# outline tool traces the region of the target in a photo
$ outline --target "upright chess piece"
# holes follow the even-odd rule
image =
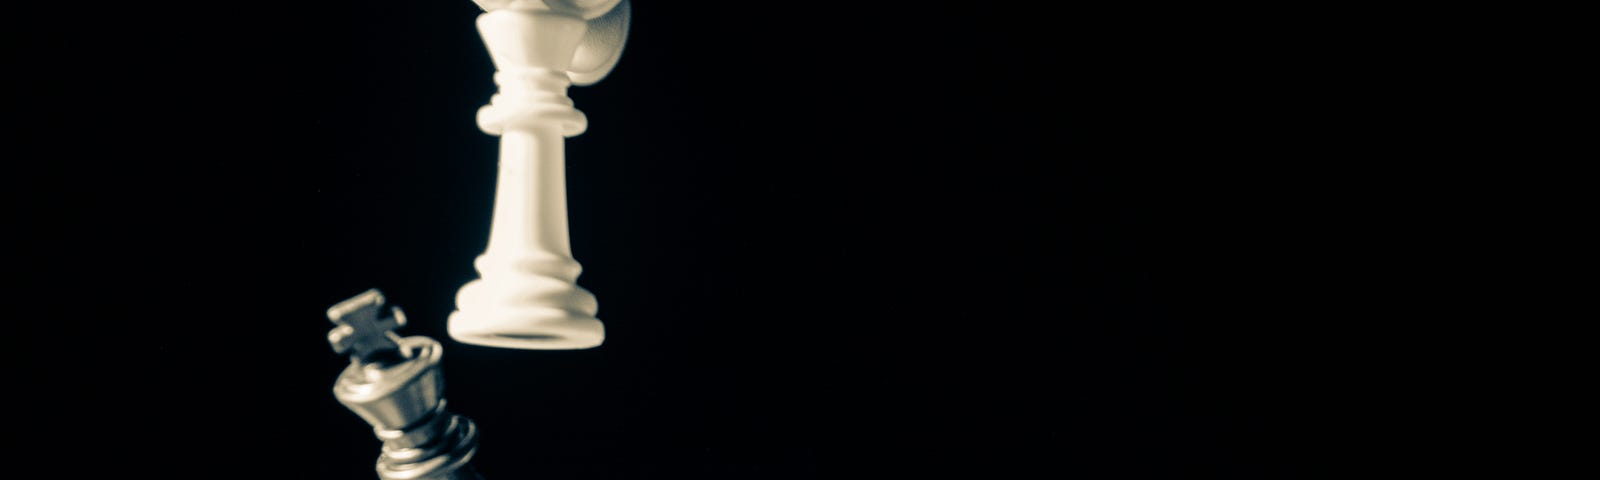
[[[598,306],[595,297],[575,283],[582,268],[571,254],[566,211],[564,138],[581,134],[587,127],[586,117],[574,107],[565,90],[572,84],[587,85],[601,80],[617,62],[626,39],[630,13],[627,0],[475,0],[485,11],[476,22],[498,72],[493,76],[500,90],[478,114],[478,124],[485,133],[501,136],[501,153],[490,238],[486,250],[474,263],[481,278],[464,285],[457,294],[457,309],[448,319],[448,333],[457,340],[469,344],[526,349],[583,349],[601,344],[605,328],[595,316]]]
[[[405,317],[397,306],[388,318],[381,317],[384,298],[378,290],[370,290],[329,308],[328,317],[336,326],[328,335],[335,353],[350,355],[351,363],[339,376],[333,389],[336,399],[373,426],[376,436],[384,442],[376,468],[381,480],[482,480],[469,462],[476,451],[478,439],[474,423],[470,419],[446,411],[443,396],[443,379],[439,368],[442,350],[438,342],[425,336],[400,337],[392,331],[405,324]]]

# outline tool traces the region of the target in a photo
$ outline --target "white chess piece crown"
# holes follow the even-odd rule
[[[478,114],[478,125],[487,133],[501,136],[500,165],[489,244],[474,264],[481,278],[467,283],[457,294],[457,310],[448,319],[448,333],[456,340],[469,344],[522,349],[579,349],[597,346],[604,340],[604,326],[595,316],[598,306],[594,296],[574,282],[582,269],[571,253],[566,212],[564,138],[581,134],[588,124],[584,115],[574,108],[565,91],[571,84],[586,85],[599,81],[615,66],[626,40],[630,11],[627,0],[475,0],[485,11],[476,22],[498,72],[493,76],[500,90]]]

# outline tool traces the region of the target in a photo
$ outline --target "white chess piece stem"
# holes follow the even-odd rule
[[[596,40],[584,37],[591,24],[608,11],[586,12],[579,7],[551,8],[544,2],[478,2],[491,10],[479,17],[477,24],[498,70],[494,79],[501,89],[478,114],[478,124],[487,133],[501,136],[500,164],[489,245],[474,263],[481,277],[462,287],[457,297],[457,308],[448,321],[448,333],[459,342],[489,346],[528,349],[577,349],[595,347],[604,341],[604,327],[596,317],[597,303],[593,295],[575,283],[582,268],[572,256],[567,225],[564,138],[582,133],[588,123],[565,94],[575,77],[596,81],[607,72],[573,71],[574,56],[584,52],[582,59],[596,58],[593,51],[580,52],[580,47],[592,47]],[[616,50],[620,54],[620,39],[598,39]],[[607,69],[615,62],[615,56],[597,62]],[[625,29],[627,11],[622,11],[620,21]],[[604,2],[601,8],[610,9],[617,2]]]

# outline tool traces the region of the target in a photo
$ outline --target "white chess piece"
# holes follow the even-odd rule
[[[594,296],[575,283],[582,267],[571,255],[566,211],[564,138],[583,133],[587,120],[565,93],[570,84],[588,85],[601,80],[615,65],[626,39],[630,10],[627,0],[473,0],[486,10],[476,22],[498,72],[493,76],[500,90],[478,114],[479,127],[489,134],[501,136],[500,166],[489,245],[474,263],[481,277],[464,285],[457,295],[457,310],[448,319],[448,335],[464,343],[520,349],[579,349],[597,346],[604,340],[604,326],[595,316],[598,305]]]

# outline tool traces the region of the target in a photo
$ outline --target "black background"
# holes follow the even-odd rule
[[[1341,411],[1319,379],[1330,358],[1321,338],[1342,303],[1320,271],[1340,268],[1361,241],[1320,225],[1336,217],[1320,193],[1340,188],[1337,150],[1297,113],[1338,100],[1338,92],[1305,86],[1330,75],[1295,62],[1308,51],[1196,19],[1199,12],[1004,6],[766,2],[639,2],[624,58],[606,81],[570,91],[591,126],[567,145],[572,247],[609,331],[604,346],[586,351],[514,351],[464,345],[448,339],[443,323],[487,238],[498,144],[472,121],[493,91],[492,68],[472,23],[478,7],[460,2],[326,2],[235,5],[95,5],[7,17],[11,157],[5,163],[17,307],[10,362],[24,367],[31,443],[74,468],[201,478],[248,474],[302,478],[371,478],[378,445],[367,426],[335,402],[330,385],[345,361],[327,349],[325,307],[371,287],[379,288],[413,320],[403,332],[443,340],[450,406],[481,425],[480,471],[493,478],[823,478],[951,473],[980,478],[1300,478],[1335,468],[1344,452],[1321,445]]]

